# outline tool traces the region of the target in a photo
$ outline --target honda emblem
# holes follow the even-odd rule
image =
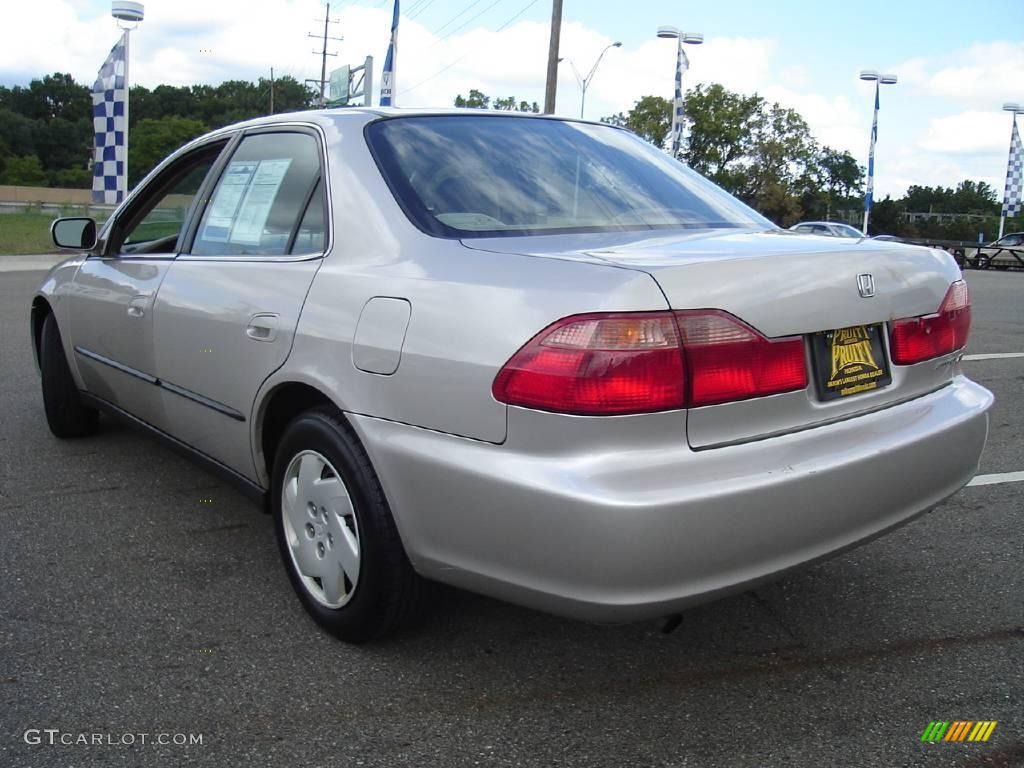
[[[862,298],[870,298],[875,296],[875,290],[873,276],[869,273],[857,274],[857,283],[859,294]]]

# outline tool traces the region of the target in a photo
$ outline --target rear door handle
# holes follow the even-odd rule
[[[263,313],[252,316],[249,321],[245,330],[246,335],[253,340],[265,342],[272,342],[276,340],[279,315],[272,313]]]
[[[129,302],[127,308],[127,314],[131,317],[139,318],[144,317],[149,300],[149,295],[140,295],[132,298]]]

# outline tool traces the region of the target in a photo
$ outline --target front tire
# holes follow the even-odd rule
[[[48,425],[53,435],[59,438],[75,438],[88,436],[96,433],[97,411],[82,405],[79,391],[69,368],[56,320],[52,314],[48,314],[43,323],[40,344],[40,362],[43,402]]]
[[[286,428],[275,454],[271,495],[272,511],[280,554],[291,584],[305,609],[318,624],[342,640],[355,644],[380,639],[414,623],[424,612],[428,602],[428,583],[415,573],[405,553],[383,491],[367,455],[352,430],[334,409],[323,407],[301,414]]]

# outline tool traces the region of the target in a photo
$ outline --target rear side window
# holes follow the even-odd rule
[[[301,231],[300,222],[309,221],[308,234],[316,226],[323,230],[323,194],[317,194],[321,173],[317,141],[309,134],[281,132],[250,135],[243,139],[225,167],[205,209],[191,251],[193,255],[208,256],[286,255]],[[309,253],[305,245],[316,242],[322,250],[323,238],[306,234],[305,244],[297,246],[300,252]]]
[[[608,126],[538,118],[464,115],[456,116],[414,116],[379,120],[366,126],[366,136],[377,164],[403,210],[420,229],[432,235],[448,237],[516,236],[568,232],[599,232],[680,228],[775,228],[770,222],[698,174],[628,132]]]

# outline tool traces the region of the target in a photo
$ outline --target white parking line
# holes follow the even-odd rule
[[[968,484],[968,486],[975,486],[1016,482],[1024,482],[1024,471],[1011,472],[975,476]]]
[[[1020,358],[1024,357],[1024,353],[992,353],[990,354],[982,354],[964,355],[963,360],[968,361],[998,359]]]

